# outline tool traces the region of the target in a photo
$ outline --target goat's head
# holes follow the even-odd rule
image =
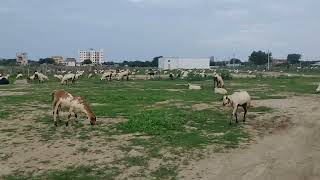
[[[93,113],[92,116],[89,118],[90,122],[91,125],[95,125],[96,123],[96,117]]]
[[[230,98],[227,96],[223,96],[223,106],[229,105],[231,102]]]

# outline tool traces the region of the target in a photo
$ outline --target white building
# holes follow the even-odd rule
[[[186,58],[168,57],[162,57],[164,58],[159,58],[158,67],[160,69],[167,69],[171,70],[176,69],[209,69],[210,67],[210,58]]]
[[[92,49],[88,49],[90,50],[79,50],[79,57],[81,64],[84,60],[89,59],[90,59],[93,64],[102,64],[104,62],[103,57],[104,59],[103,49],[98,50]]]
[[[66,64],[66,66],[76,66],[76,59],[74,58],[67,58],[65,62]]]
[[[17,53],[16,56],[16,61],[17,65],[27,65],[28,63],[28,58],[27,53],[23,52],[19,52],[21,53]]]

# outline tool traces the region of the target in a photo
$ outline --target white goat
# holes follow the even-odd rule
[[[113,73],[113,71],[106,71],[108,72],[104,72],[101,77],[100,80],[106,80],[108,77],[108,81],[111,81]]]
[[[64,83],[68,84],[68,81],[72,81],[70,82],[74,83],[76,79],[75,78],[75,74],[72,73],[68,74],[64,75],[64,76],[61,81],[62,86]]]
[[[320,83],[316,90],[316,93],[320,93]]]
[[[49,80],[47,76],[41,73],[37,72],[35,72],[34,77],[35,78],[36,78],[40,81],[38,82],[43,82],[45,80]]]
[[[118,80],[122,79],[123,80],[126,75],[127,82],[129,79],[129,75],[131,74],[129,70],[124,70],[126,71],[120,72],[116,75],[118,75]]]
[[[63,75],[55,75],[53,76],[61,81],[63,79]]]
[[[217,94],[226,95],[228,93],[226,89],[222,88],[214,88],[214,93]]]
[[[214,89],[216,86],[216,84],[218,88],[223,88],[224,86],[224,82],[222,78],[219,74],[215,73],[214,74],[213,78],[214,82]]]
[[[239,92],[236,92],[231,95],[223,97],[223,106],[230,105],[233,107],[232,117],[235,117],[236,119],[236,123],[238,123],[237,112],[238,106],[242,106],[244,110],[244,115],[243,122],[245,122],[245,117],[247,113],[247,110],[250,106],[251,102],[251,98],[247,91],[243,91]],[[231,118],[229,123],[231,126],[231,120],[232,120]]]
[[[20,72],[18,75],[17,73],[16,79],[24,77],[23,76]]]
[[[196,85],[188,83],[188,86],[190,90],[201,90],[201,86],[200,85]]]

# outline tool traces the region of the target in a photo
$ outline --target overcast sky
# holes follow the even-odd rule
[[[320,0],[271,0],[267,1],[259,0],[130,0],[92,0],[88,1],[80,0],[0,0],[0,57],[8,58],[15,57],[16,51],[25,51],[29,53],[30,58],[48,57],[54,55],[61,55],[67,57],[77,57],[77,50],[89,48],[104,48],[106,60],[120,60],[131,59],[148,60],[155,56],[204,57],[214,56],[218,59],[227,59],[234,56],[246,61],[252,50],[271,50],[274,57],[285,57],[289,53],[302,53],[305,59],[320,59],[320,13],[319,9],[320,5]]]

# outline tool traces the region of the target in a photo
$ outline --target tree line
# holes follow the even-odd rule
[[[161,58],[164,56],[157,56],[152,59],[152,61],[138,61],[140,60],[132,61],[128,61],[126,60],[122,62],[113,62],[111,61],[103,63],[103,65],[107,65],[112,66],[116,65],[118,66],[139,67],[158,67],[158,62],[159,58]],[[269,62],[271,63],[273,59],[272,54],[271,52],[267,53],[268,52],[258,51],[253,51],[249,57],[248,59],[248,63],[252,65],[266,65],[268,62],[268,56],[269,58]],[[222,66],[226,65],[227,63],[234,64],[243,64],[243,63],[240,59],[234,58],[233,58],[226,62],[224,61],[216,62],[212,56],[210,59],[210,64],[211,66],[215,65]],[[287,63],[290,64],[295,64],[300,63],[300,61],[302,56],[303,55],[294,53],[292,54],[288,54],[287,59]],[[54,59],[50,58],[42,58],[38,60],[40,61],[34,61],[28,60],[29,64],[37,65],[38,64],[55,64],[55,63]],[[2,59],[4,60],[0,60],[0,65],[5,66],[11,66],[16,65],[16,59]],[[88,65],[92,64],[91,59],[87,59],[82,62],[82,65]]]

